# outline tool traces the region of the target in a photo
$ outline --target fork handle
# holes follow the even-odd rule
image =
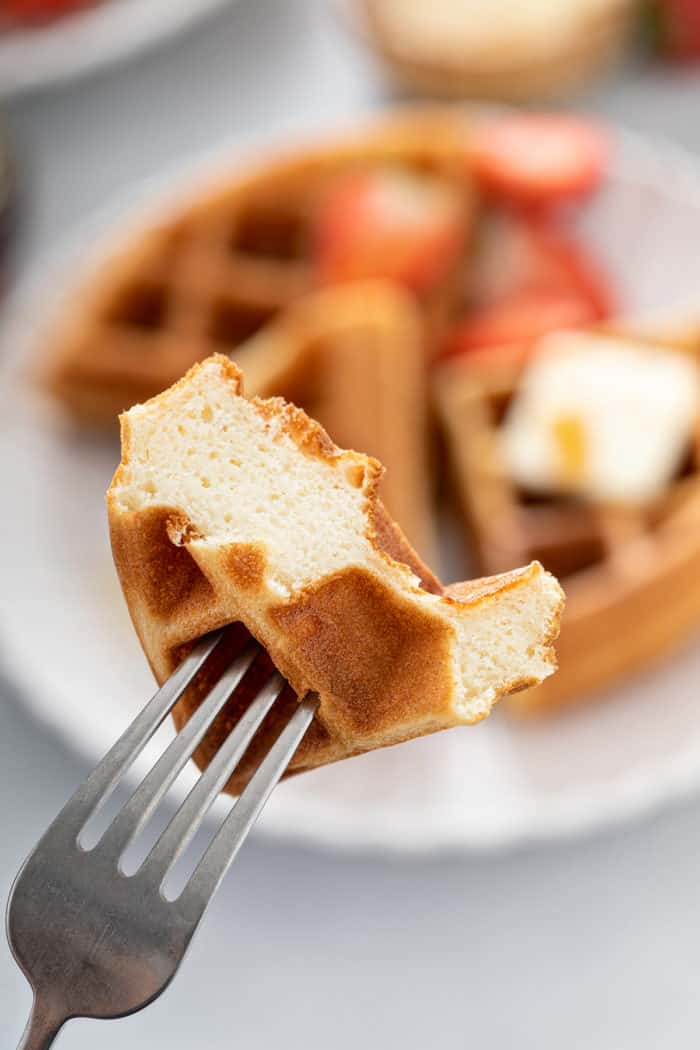
[[[35,999],[30,1017],[19,1044],[17,1050],[47,1050],[53,1043],[65,1020],[64,1016],[59,1018],[43,1004],[41,1000]]]

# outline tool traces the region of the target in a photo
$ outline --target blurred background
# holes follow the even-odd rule
[[[119,453],[111,420],[120,407],[163,388],[202,353],[218,347],[251,355],[273,323],[303,357],[308,340],[289,320],[298,300],[314,301],[315,331],[334,333],[333,297],[357,279],[378,278],[407,294],[400,321],[376,334],[358,314],[355,340],[394,362],[396,379],[379,392],[370,375],[365,394],[396,414],[384,434],[339,410],[329,394],[345,360],[329,348],[309,387],[282,389],[273,371],[260,390],[292,395],[321,417],[335,437],[391,458],[390,475],[405,480],[384,494],[422,552],[432,548],[445,575],[504,569],[536,555],[563,577],[570,597],[558,675],[549,692],[527,693],[484,725],[351,762],[285,786],[224,884],[174,988],[141,1015],[108,1024],[74,1021],[62,1036],[65,1046],[262,1046],[532,1046],[616,1050],[692,1046],[700,1033],[696,998],[700,788],[700,482],[697,477],[700,329],[700,6],[692,0],[459,3],[336,2],[0,0],[0,250],[2,254],[0,456],[6,487],[0,604],[0,782],[5,800],[0,835],[0,885],[4,901],[20,863],[59,806],[146,697],[150,684],[109,564],[102,495]],[[266,160],[252,204],[237,197],[241,155],[269,157],[271,147],[313,142],[328,172],[318,184],[284,162]],[[0,948],[0,1039],[13,1046],[29,1010],[29,990],[3,944]],[[167,332],[174,298],[190,303],[222,241],[232,256],[204,292],[207,326]],[[407,192],[399,251],[389,207],[355,230],[349,215],[369,201],[378,175],[387,194]],[[421,379],[399,414],[395,395],[412,360]],[[204,264],[185,269],[183,245],[203,245],[220,224]],[[380,237],[382,266],[366,268],[362,251]],[[413,103],[454,107],[419,120]],[[519,116],[462,104],[516,104]],[[143,366],[143,348],[157,340],[159,363]],[[401,507],[407,484],[426,495]],[[339,161],[337,141],[358,143]],[[372,121],[398,105],[404,116]]]

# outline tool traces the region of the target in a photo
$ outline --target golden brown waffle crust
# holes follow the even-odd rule
[[[510,594],[517,598],[542,587],[547,592],[545,622],[534,629],[532,641],[543,657],[536,678],[520,673],[501,683],[499,695],[527,688],[556,666],[552,645],[558,631],[562,602],[561,590],[538,563],[498,576],[443,588],[388,517],[376,493],[382,465],[367,456],[338,449],[319,425],[280,398],[250,402],[263,418],[273,418],[302,454],[341,468],[356,487],[361,487],[366,503],[367,538],[387,573],[352,565],[320,578],[285,598],[273,597],[267,585],[266,547],[258,543],[233,543],[212,553],[180,508],[163,506],[126,509],[119,499],[120,486],[130,466],[133,437],[130,415],[121,416],[123,457],[107,496],[113,557],[134,624],[158,682],[164,682],[195,638],[224,625],[241,622],[264,647],[299,697],[311,689],[320,695],[319,716],[292,761],[292,773],[487,715],[494,699],[465,713],[457,708],[453,661],[454,636],[449,615],[473,616]],[[199,369],[215,367],[239,395],[242,389],[240,371],[221,355],[196,367],[174,387],[147,404],[151,411],[167,413],[172,394],[193,380]],[[197,760],[204,765],[232,724],[229,717],[199,751]],[[183,702],[175,718],[180,724],[196,705],[198,693]],[[248,776],[245,764],[229,787],[235,792]],[[402,591],[391,582],[391,570],[409,581]]]

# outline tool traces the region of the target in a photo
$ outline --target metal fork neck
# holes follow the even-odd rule
[[[19,1044],[17,1050],[49,1050],[65,1021],[65,1017],[59,1017],[40,1000],[35,999],[30,1017]]]

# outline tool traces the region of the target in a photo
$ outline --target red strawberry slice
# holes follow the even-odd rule
[[[584,119],[554,114],[519,114],[506,116],[475,129],[470,147],[470,159],[478,180],[488,194],[508,202],[528,206],[541,206],[587,197],[598,187],[604,175],[608,151],[607,137],[598,126]]]
[[[582,296],[590,301],[595,316],[601,320],[613,313],[613,296],[603,273],[581,244],[570,235],[550,224],[502,213],[490,217],[483,228],[471,281],[471,297],[481,306],[497,303],[525,291],[560,291]]]
[[[690,61],[700,59],[700,5],[697,0],[657,0],[653,8],[661,49],[670,58],[682,61]]]
[[[579,243],[563,235],[553,234],[543,234],[541,242],[542,249],[547,252],[550,260],[560,268],[562,290],[566,285],[573,291],[578,291],[589,301],[595,320],[603,320],[613,315],[615,306],[614,295],[602,271]]]
[[[31,24],[47,22],[73,11],[92,5],[95,0],[0,0],[0,19],[6,17],[16,22]]]
[[[594,308],[587,298],[572,292],[541,289],[520,292],[498,303],[478,309],[454,328],[446,343],[446,353],[453,354],[469,353],[494,347],[517,346],[533,343],[542,336],[552,331],[584,326],[597,320]]]
[[[391,170],[353,172],[338,179],[323,197],[316,219],[314,237],[318,278],[324,284],[367,278],[384,278],[398,282],[418,292],[426,291],[444,278],[460,258],[466,235],[464,210],[460,194],[431,177]]]

